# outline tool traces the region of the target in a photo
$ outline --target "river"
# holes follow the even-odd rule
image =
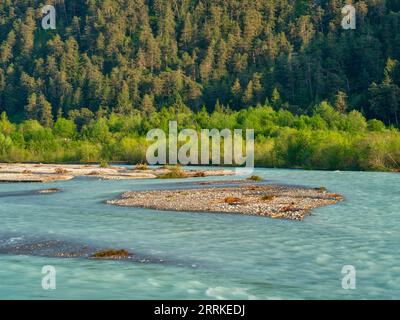
[[[163,263],[147,263],[120,261],[105,261],[74,258],[51,258],[27,255],[0,254],[0,299],[366,299],[400,299],[400,175],[392,173],[354,172],[337,172],[267,169],[256,169],[256,174],[275,184],[291,184],[318,187],[323,186],[346,197],[343,202],[314,210],[311,215],[301,222],[240,215],[179,212],[163,212],[152,210],[111,206],[104,203],[126,191],[160,188],[188,188],[195,179],[181,180],[150,180],[104,181],[88,178],[44,184],[0,184],[0,247],[14,245],[31,239],[58,240],[99,247],[122,248]],[[42,289],[42,268],[45,264],[56,268],[56,290]],[[352,265],[356,271],[356,290],[342,289],[342,267]],[[38,195],[30,191],[46,188],[60,188],[61,192],[56,194]],[[220,178],[197,178],[204,181]]]

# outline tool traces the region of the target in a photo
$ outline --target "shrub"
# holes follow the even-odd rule
[[[68,173],[68,170],[67,170],[63,168],[56,168],[55,171],[56,174],[64,174]]]
[[[381,132],[385,130],[385,126],[383,122],[375,119],[374,119],[367,121],[367,127],[369,131],[372,131]]]
[[[75,135],[77,131],[76,132],[77,129],[75,124],[72,120],[68,120],[63,118],[59,118],[56,122],[53,129],[53,133],[58,137],[66,139],[72,139]]]
[[[224,199],[224,202],[230,205],[236,205],[241,203],[241,199],[236,197],[228,197]]]
[[[253,175],[246,180],[250,180],[253,181],[258,182],[263,180],[260,176],[254,175]]]
[[[187,175],[185,171],[184,171],[179,167],[174,167],[170,169],[168,169],[169,171],[159,176],[158,177],[158,178],[163,179],[172,179],[187,178]]]
[[[275,196],[273,195],[264,195],[260,198],[264,201],[271,201],[275,199]]]
[[[96,252],[91,256],[94,258],[104,258],[123,257],[127,257],[131,255],[127,250],[123,249],[117,249],[119,250],[111,249],[106,249],[108,250],[104,250]]]
[[[145,163],[138,163],[134,168],[134,170],[149,170],[149,166]]]
[[[100,168],[108,168],[110,167],[109,163],[105,160],[101,160],[100,165],[99,163]]]

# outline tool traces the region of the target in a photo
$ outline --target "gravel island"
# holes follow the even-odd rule
[[[166,178],[175,178],[173,177],[184,178],[231,175],[235,174],[234,170],[185,170],[178,167],[169,166],[161,167],[157,167],[137,166],[129,169],[123,166],[117,166],[101,167],[100,165],[68,164],[25,164],[27,163],[16,164],[0,163],[0,182],[6,182],[10,183],[15,182],[41,182],[43,183],[55,181],[69,180],[78,177],[89,177],[107,180],[147,179]]]
[[[344,199],[338,194],[329,192],[324,188],[312,188],[293,186],[271,185],[247,185],[228,187],[218,187],[176,190],[138,191],[124,193],[120,199],[107,201],[107,203],[112,205],[136,207],[170,211],[225,213],[251,215],[293,220],[302,220],[315,208],[336,203]]]

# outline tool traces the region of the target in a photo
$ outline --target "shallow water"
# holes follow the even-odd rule
[[[224,214],[165,212],[145,209],[127,208],[106,205],[103,201],[118,197],[121,193],[130,190],[185,187],[195,180],[155,180],[101,181],[90,178],[44,184],[0,184],[0,243],[12,245],[32,238],[67,241],[97,247],[125,248],[140,255],[165,260],[166,263],[136,263],[120,261],[103,261],[0,254],[0,298],[17,299],[62,299],[67,298],[96,299],[329,299],[400,298],[400,234],[399,173],[335,172],[266,169],[257,169],[255,173],[274,183],[293,184],[317,187],[325,186],[331,191],[344,194],[345,202],[314,210],[312,215],[301,222],[277,220],[267,218]],[[57,272],[57,290],[44,291],[41,285],[42,277],[41,270],[44,265],[53,265]],[[342,290],[343,265],[353,265],[357,270],[355,290]],[[31,191],[52,187],[63,189],[59,194],[36,195]]]

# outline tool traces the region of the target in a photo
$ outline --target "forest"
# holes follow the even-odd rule
[[[368,0],[352,1],[357,13],[357,29],[345,31],[341,25],[342,17],[341,8],[350,1],[338,0],[90,0],[65,1],[1,0],[0,8],[0,160],[57,162],[80,161],[143,161],[146,132],[153,128],[163,127],[169,119],[178,120],[180,127],[199,128],[254,128],[256,132],[256,161],[259,166],[376,170],[398,168],[400,161],[399,109],[400,97],[400,0]],[[57,14],[56,30],[44,30],[41,26],[43,4],[54,4]]]

